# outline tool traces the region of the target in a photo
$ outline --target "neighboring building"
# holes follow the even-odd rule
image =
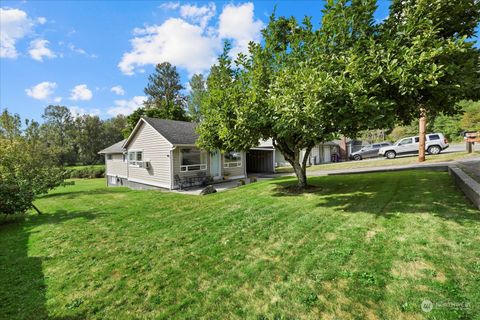
[[[105,155],[107,185],[112,186],[128,186],[134,188],[156,188],[175,189],[185,186],[191,186],[200,184],[207,179],[237,179],[246,177],[246,157],[245,152],[231,152],[223,154],[217,151],[211,152],[198,149],[195,145],[198,136],[195,131],[195,123],[142,117],[137,124],[128,139],[117,143],[99,152]]]

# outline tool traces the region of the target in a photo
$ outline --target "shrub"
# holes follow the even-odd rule
[[[70,178],[85,178],[90,179],[97,178],[101,178],[105,176],[105,168],[101,167],[84,167],[86,168],[74,169],[67,169],[67,176]]]

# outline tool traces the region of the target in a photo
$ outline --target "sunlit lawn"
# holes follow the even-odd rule
[[[83,319],[88,318],[107,319],[393,319],[473,319],[480,316],[480,214],[455,187],[446,172],[405,171],[401,172],[312,178],[309,183],[320,187],[303,194],[290,194],[283,187],[294,182],[292,178],[264,181],[204,197],[153,191],[133,191],[122,188],[105,188],[103,179],[77,181],[75,186],[63,186],[35,203],[44,213],[0,225],[0,319]],[[426,298],[435,304],[431,313],[422,312],[420,305]]]

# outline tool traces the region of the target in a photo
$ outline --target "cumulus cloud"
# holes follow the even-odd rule
[[[52,100],[56,103],[60,103],[61,102],[63,98],[61,97],[56,97]]]
[[[140,107],[142,107],[147,98],[146,96],[134,96],[132,99],[128,100],[122,99],[124,100],[116,100],[114,101],[115,107],[112,107],[107,110],[107,113],[112,116],[116,116],[121,114],[124,115],[128,115]]]
[[[0,8],[0,58],[15,58],[19,55],[15,46],[16,42],[26,36],[31,30],[33,25],[32,21],[28,18],[27,13],[18,9]]]
[[[136,28],[132,31],[134,36],[130,41],[133,48],[128,52],[124,53],[118,67],[124,74],[131,75],[142,70],[147,65],[154,65],[161,62],[167,61],[178,67],[187,71],[190,75],[208,70],[215,61],[222,48],[224,39],[231,39],[233,44],[232,55],[247,51],[249,41],[260,41],[261,37],[260,31],[265,24],[260,20],[254,18],[254,3],[247,3],[236,6],[231,4],[225,6],[220,15],[218,24],[213,23],[212,19],[216,14],[216,8],[214,3],[209,3],[203,6],[173,3],[165,3],[164,9],[178,10],[180,17],[168,19],[159,25],[148,26],[143,28]]]
[[[109,90],[112,92],[118,95],[122,95],[121,96],[125,95],[125,91],[122,86],[118,85],[113,87]]]
[[[191,24],[182,19],[176,18],[170,18],[161,25],[149,27],[137,31],[138,37],[132,38],[131,43],[133,48],[131,52],[125,53],[118,65],[121,71],[125,74],[130,75],[134,74],[135,68],[141,67],[147,65],[154,65],[164,61],[168,61],[174,65],[185,69],[191,74],[204,71],[208,69],[216,59],[216,52],[221,47],[221,43],[217,39],[206,36],[200,26]]]
[[[74,118],[76,118],[83,115],[98,116],[100,116],[101,112],[99,109],[91,109],[87,110],[83,108],[76,106],[71,106],[73,107],[69,107],[70,111],[70,112]]]
[[[86,84],[82,84],[75,86],[71,91],[70,100],[74,100],[75,101],[80,100],[87,101],[91,99],[93,95],[91,90],[89,89],[88,88]]]
[[[33,59],[38,61],[43,62],[44,57],[47,58],[53,58],[57,57],[55,53],[53,52],[48,48],[49,42],[48,40],[41,39],[37,39],[30,42],[29,51],[29,53],[32,58]]]
[[[37,20],[38,24],[41,24],[42,25],[46,23],[47,21],[48,20],[44,17],[38,17]]]
[[[214,3],[209,3],[208,5],[202,6],[191,5],[187,4],[180,7],[180,13],[181,17],[191,21],[191,22],[199,24],[201,28],[205,28],[210,20],[210,19],[214,17],[216,12],[216,7]]]
[[[236,6],[232,4],[229,4],[225,6],[219,18],[219,34],[220,38],[233,39],[233,45],[231,54],[234,56],[241,52],[247,52],[249,41],[259,42],[261,39],[261,31],[264,26],[263,22],[260,20],[256,20],[254,16],[254,7],[253,3],[247,3]]]
[[[46,100],[53,94],[55,89],[58,85],[54,82],[50,82],[46,81],[38,84],[30,88],[25,90],[26,94],[31,97],[38,100]]]

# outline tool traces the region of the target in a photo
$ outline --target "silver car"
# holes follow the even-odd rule
[[[351,160],[360,160],[369,158],[378,157],[379,155],[378,153],[380,148],[393,145],[389,142],[380,142],[378,143],[371,144],[363,147],[358,151],[354,152],[349,156]]]
[[[381,148],[378,153],[380,156],[384,156],[389,159],[394,159],[397,155],[418,154],[419,144],[419,136],[414,136],[401,139],[391,146]],[[447,140],[442,133],[432,133],[430,134],[426,134],[426,141],[425,150],[430,154],[439,154],[443,150],[449,147],[448,141]]]

